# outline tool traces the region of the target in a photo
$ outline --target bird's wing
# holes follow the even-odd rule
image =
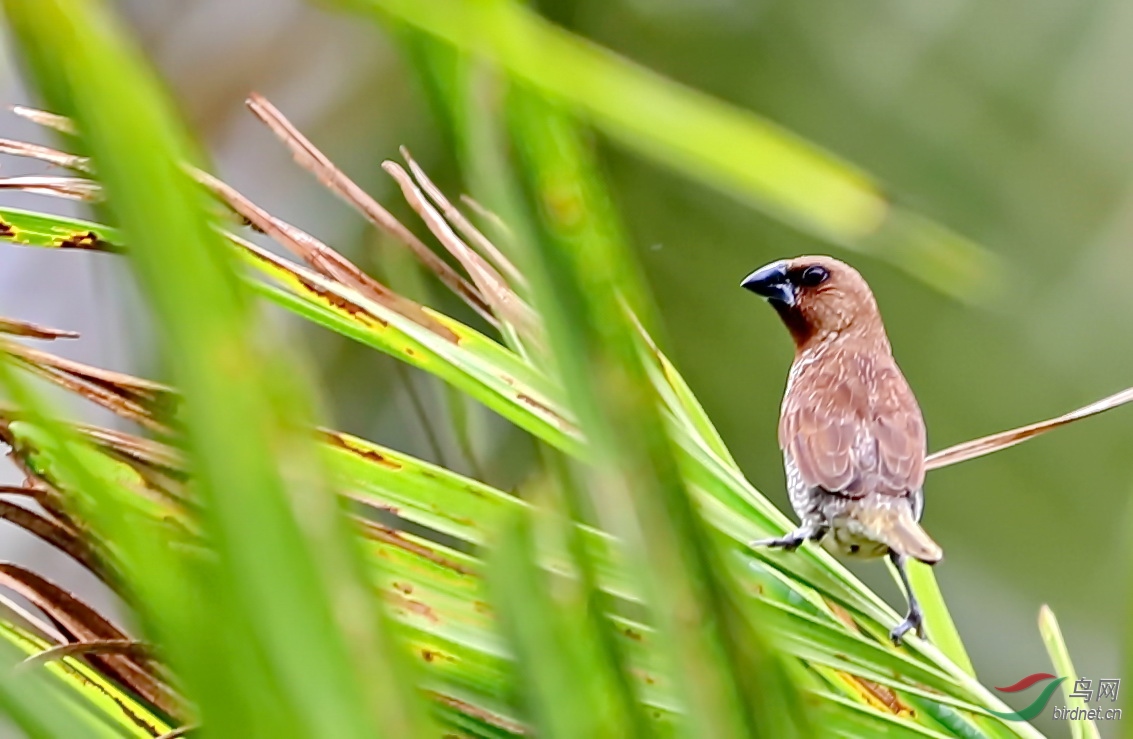
[[[839,352],[798,366],[784,399],[779,429],[780,446],[790,455],[806,485],[855,498],[871,493],[904,496],[919,490],[924,482],[926,445],[924,424],[916,399],[892,357],[888,354]]]

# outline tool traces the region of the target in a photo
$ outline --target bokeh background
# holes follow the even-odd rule
[[[891,197],[971,238],[1002,258],[1002,285],[988,302],[970,305],[945,296],[875,256],[850,252],[810,239],[736,201],[608,144],[601,145],[608,180],[666,321],[668,348],[756,487],[786,506],[774,424],[792,349],[773,312],[737,285],[747,271],[775,258],[825,250],[856,264],[875,289],[898,357],[921,402],[934,448],[1058,414],[1133,384],[1133,192],[1129,175],[1133,159],[1133,5],[1107,0],[916,1],[580,0],[539,4],[547,17],[663,74],[771,119],[862,167],[884,183]],[[378,165],[404,143],[446,189],[460,191],[454,162],[414,75],[372,23],[289,0],[130,0],[119,3],[224,178],[264,205],[382,272],[397,271],[361,220],[293,165],[281,147],[242,107],[249,90],[263,92],[351,175],[382,200],[399,203]],[[984,684],[1003,685],[1049,667],[1035,626],[1039,606],[1046,602],[1057,612],[1080,675],[1094,679],[1116,677],[1123,606],[1120,589],[1133,486],[1133,409],[1122,409],[994,456],[930,474],[925,525],[947,551],[937,575]],[[81,330],[84,339],[52,350],[99,365],[155,375],[145,322],[130,285],[108,259],[2,247],[0,251],[0,314]],[[305,329],[301,335],[327,387],[326,412],[338,426],[429,458],[458,457],[449,439],[432,439],[418,412],[441,413],[447,397],[431,381],[396,369],[394,363]],[[499,480],[520,475],[531,450],[521,437],[483,413],[481,443]],[[4,525],[0,530],[0,557],[37,563],[72,588],[90,587],[66,565]],[[11,56],[0,56],[0,101],[29,102]],[[883,566],[854,568],[900,607],[900,598]],[[37,140],[42,135],[9,114],[0,114],[0,136]],[[7,204],[67,211],[65,204],[3,194]],[[74,412],[107,422],[88,408]]]

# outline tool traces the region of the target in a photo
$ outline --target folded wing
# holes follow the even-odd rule
[[[924,423],[914,395],[891,355],[841,352],[799,364],[784,400],[779,429],[780,446],[791,456],[805,484],[857,499],[871,493],[895,496],[908,496],[922,487],[925,474],[926,439]]]

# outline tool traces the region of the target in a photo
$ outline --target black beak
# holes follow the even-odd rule
[[[794,306],[796,301],[796,291],[788,276],[785,262],[779,261],[760,268],[750,274],[741,282],[741,286],[772,302],[777,302],[789,307]]]

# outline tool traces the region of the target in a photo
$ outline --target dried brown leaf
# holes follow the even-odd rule
[[[489,224],[497,232],[497,236],[510,242],[514,237],[513,233],[506,223],[499,215],[492,211],[472,197],[466,194],[462,194],[460,198],[463,203],[478,217]]]
[[[299,165],[313,173],[320,182],[367,218],[372,223],[404,245],[451,290],[463,299],[487,320],[494,321],[484,299],[472,286],[382,206],[348,177],[317,148],[276,108],[263,96],[253,93],[246,102],[251,111],[274,132],[288,148]]]
[[[512,263],[460,210],[453,205],[413,158],[407,148],[403,146],[400,150],[409,167],[414,178],[432,202],[439,208],[445,219],[457,229],[480,254],[498,269],[506,273],[512,285],[527,288],[527,280]]]
[[[63,116],[26,106],[16,105],[11,108],[12,112],[19,116],[39,125],[70,135],[76,134],[76,128],[70,119]]]
[[[0,317],[0,333],[38,339],[51,340],[62,338],[78,338],[79,334],[73,331],[58,329],[18,320]]]
[[[331,248],[308,233],[271,215],[226,184],[206,173],[197,172],[198,179],[237,212],[278,243],[303,260],[315,271],[358,292],[364,296],[387,307],[417,324],[451,341],[456,339],[451,331],[424,310],[419,304],[402,296],[366,274]],[[235,244],[295,273],[294,267],[243,240],[226,234]]]
[[[385,161],[382,166],[399,184],[407,201],[422,218],[432,233],[461,264],[472,278],[477,287],[499,317],[511,324],[527,336],[538,335],[540,326],[537,314],[510,287],[498,272],[455,233],[449,224],[431,204],[407,172],[395,162]]]
[[[0,138],[0,154],[5,154],[35,159],[56,166],[80,172],[88,173],[91,171],[89,158],[61,151],[48,147],[36,144]]]
[[[169,428],[157,418],[161,415],[166,415],[175,407],[176,395],[172,389],[163,385],[126,374],[98,368],[34,349],[19,343],[0,339],[0,348],[21,365],[30,371],[115,413],[155,432],[169,434]]]
[[[11,485],[0,485],[0,495],[14,495],[22,497],[29,497],[34,500],[42,492],[36,488],[31,486]]]
[[[7,593],[0,591],[0,610],[6,623],[27,631],[44,641],[60,643],[66,640],[63,634],[51,623],[44,618],[40,612],[28,608]]]
[[[102,200],[102,190],[100,184],[88,179],[75,177],[61,176],[28,175],[6,178],[0,178],[0,189],[10,189],[36,194],[47,195],[88,202],[97,202]]]
[[[106,582],[108,574],[95,554],[76,532],[63,524],[45,517],[32,511],[4,500],[0,500],[0,518],[16,525],[33,535],[63,552]]]
[[[8,485],[0,486],[0,495],[8,495],[31,499],[39,505],[57,521],[69,526],[69,522],[63,517],[57,516],[55,512],[59,507],[59,502],[57,498],[57,494],[40,481],[30,477],[23,485]]]
[[[70,642],[131,641],[129,637],[88,605],[58,586],[20,566],[8,563],[0,563],[0,585],[18,594],[30,602],[50,619]],[[101,671],[117,680],[163,712],[173,716],[184,714],[183,702],[165,682],[157,676],[155,664],[149,659],[127,654],[88,655],[87,661]]]
[[[1091,417],[1133,401],[1133,388],[1129,388],[1058,417],[983,437],[956,445],[929,455],[926,461],[926,469],[931,470],[948,466],[990,454],[1010,447],[1055,429],[1083,419]]]
[[[183,476],[185,469],[185,460],[183,455],[178,449],[162,443],[120,431],[94,426],[80,424],[75,427],[86,438],[99,447],[111,452],[135,466],[144,465],[178,477]]]
[[[185,515],[178,516],[178,522],[187,530],[193,530],[193,519],[190,513],[199,504],[192,496],[184,458],[178,450],[162,443],[114,430],[79,424],[74,428],[87,440],[104,452],[133,468],[142,478],[148,492],[154,494],[160,502],[171,507],[179,513],[186,511]]]

